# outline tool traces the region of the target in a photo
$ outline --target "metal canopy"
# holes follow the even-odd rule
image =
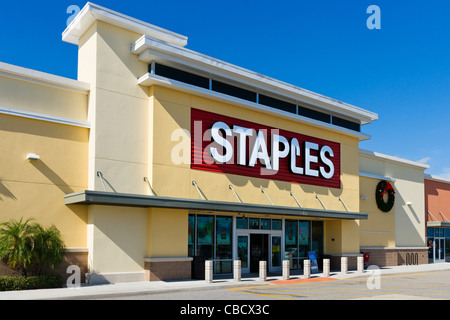
[[[301,217],[310,217],[336,219],[357,220],[368,220],[368,213],[336,211],[332,210],[309,209],[305,208],[268,205],[263,205],[247,203],[237,203],[229,202],[191,199],[153,196],[130,194],[86,190],[84,191],[68,194],[64,197],[66,205],[102,205],[149,208],[165,208],[225,212],[272,215],[279,215]]]
[[[450,222],[440,221],[428,221],[427,223],[427,227],[450,227]]]

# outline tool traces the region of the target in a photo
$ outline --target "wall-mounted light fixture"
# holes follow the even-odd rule
[[[407,206],[412,206],[413,204],[413,202],[409,201],[407,202],[406,203]]]
[[[29,160],[39,160],[40,158],[40,156],[36,154],[32,153],[28,153],[26,159]]]

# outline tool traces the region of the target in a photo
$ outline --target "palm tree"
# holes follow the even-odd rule
[[[34,274],[41,274],[45,268],[49,268],[54,269],[62,262],[64,254],[64,245],[61,239],[62,238],[59,230],[53,225],[46,229],[45,229],[40,225],[36,224],[35,227],[35,244],[34,253],[35,263],[35,267]]]
[[[19,271],[24,276],[40,274],[47,267],[54,269],[62,262],[64,250],[64,245],[60,233],[54,225],[47,229],[36,223],[31,223],[32,219],[25,220],[24,222],[22,217],[19,221],[13,220],[0,224],[0,259],[4,260],[10,267]]]
[[[20,271],[20,274],[27,275],[27,269],[31,266],[33,259],[33,251],[34,245],[33,232],[33,228],[30,222],[32,219],[23,220],[21,217],[20,221],[13,220],[0,224],[1,229],[0,230],[0,257],[11,267]]]

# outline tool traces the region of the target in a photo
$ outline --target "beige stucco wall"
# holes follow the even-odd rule
[[[64,194],[85,190],[87,186],[87,162],[89,129],[4,114],[0,114],[0,149],[4,151],[0,155],[0,200],[2,216],[0,223],[11,219],[32,218],[46,227],[53,224],[61,231],[66,247],[73,248],[86,248],[86,238],[87,209],[82,207],[69,207],[64,205]],[[87,109],[87,96],[81,97],[68,91],[0,77],[0,83],[8,83],[8,91],[0,85],[0,105],[23,110],[67,118],[71,117],[83,121],[87,120],[83,117]],[[26,159],[27,153],[35,153],[40,156],[40,160],[31,161]]]
[[[144,263],[143,259],[146,254],[147,245],[146,241],[147,237],[147,209],[143,208],[129,208],[109,206],[89,206],[89,215],[88,220],[89,226],[88,230],[89,264],[90,272],[95,273],[124,272],[138,272],[143,271]]]
[[[137,57],[130,53],[130,45],[142,36],[97,20],[80,40],[79,51],[78,76],[79,80],[91,83],[92,88],[90,97],[88,118],[92,125],[90,136],[89,163],[89,190],[103,190],[101,182],[96,175],[97,171],[101,171],[108,184],[108,191],[145,194],[147,186],[142,179],[148,175],[148,153],[150,147],[148,133],[148,88],[137,85],[137,78],[146,72],[148,64],[138,61]]]
[[[370,213],[368,221],[361,221],[361,229],[360,234],[361,242],[361,246],[402,247],[418,247],[425,246],[425,217],[424,210],[425,206],[424,191],[424,172],[425,166],[390,157],[369,155],[362,151],[360,159],[360,171],[366,173],[384,177],[394,178],[396,181],[391,183],[396,191],[394,208],[390,212],[385,213],[378,209],[375,199],[375,188],[380,179],[361,177],[360,181],[361,189],[361,195],[367,197],[367,200],[361,200],[361,211]],[[412,205],[407,205],[407,202],[412,202]]]

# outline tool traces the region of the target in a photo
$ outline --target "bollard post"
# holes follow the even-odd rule
[[[307,279],[309,279],[311,275],[311,261],[309,260],[305,260],[303,261],[304,267],[304,277]]]
[[[267,261],[260,261],[259,264],[259,280],[265,282],[267,278]]]
[[[212,283],[213,281],[213,262],[212,260],[209,260],[205,261],[205,281],[208,283]]]
[[[289,280],[290,276],[290,261],[288,260],[283,260],[282,263],[282,279],[285,280]]]
[[[234,281],[239,282],[241,281],[241,260],[234,260],[233,271],[233,273]]]
[[[330,259],[323,259],[323,277],[329,277],[330,275]]]
[[[347,274],[348,268],[348,258],[346,257],[341,257],[341,271],[343,274]]]
[[[360,273],[364,272],[364,257],[362,256],[358,256],[357,259],[357,269],[359,273],[360,271]]]

